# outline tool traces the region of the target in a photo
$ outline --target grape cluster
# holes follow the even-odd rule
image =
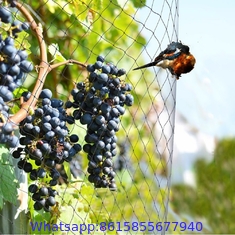
[[[21,158],[18,163],[19,168],[30,174],[30,179],[33,181],[37,180],[40,184],[35,186],[29,185],[29,191],[33,193],[32,197],[35,202],[34,207],[36,211],[43,207],[47,212],[53,204],[51,197],[53,197],[50,187],[55,186],[61,174],[56,169],[56,164],[61,164],[65,161],[70,162],[75,155],[82,149],[80,144],[77,143],[79,139],[77,135],[74,134],[69,136],[69,132],[66,123],[72,124],[74,122],[73,118],[67,116],[65,109],[63,107],[64,103],[60,100],[52,98],[52,92],[48,89],[43,89],[39,97],[38,105],[33,114],[26,117],[20,124],[20,132],[22,136],[20,139],[20,144],[25,147],[18,147],[12,154],[14,158]],[[30,96],[30,92],[24,92],[22,95],[26,101]]]
[[[132,88],[130,84],[126,83],[119,78],[126,73],[124,69],[119,69],[111,63],[105,63],[103,56],[98,56],[96,63],[86,66],[89,73],[88,81],[84,82],[78,83],[76,89],[73,89],[71,93],[73,98],[73,102],[68,101],[66,105],[69,109],[71,107],[75,108],[73,114],[74,120],[80,120],[80,123],[87,126],[87,132],[85,138],[86,143],[83,147],[84,152],[88,153],[88,158],[89,162],[88,167],[88,171],[89,175],[88,180],[94,184],[98,188],[102,187],[103,188],[108,187],[112,190],[116,190],[115,178],[115,173],[113,169],[113,158],[117,153],[116,143],[117,141],[116,132],[119,130],[120,118],[125,112],[124,105],[131,106],[133,103],[133,97],[130,93]]]
[[[13,99],[12,90],[13,92],[16,88],[21,86],[25,78],[27,73],[31,72],[33,70],[33,66],[32,63],[27,60],[28,55],[26,50],[19,50],[15,48],[14,43],[14,39],[8,35],[4,40],[0,34],[0,94],[3,98],[5,102],[9,101]]]
[[[17,137],[15,136],[13,131],[13,127],[11,123],[6,121],[9,119],[9,109],[8,105],[6,105],[2,97],[0,97],[0,143],[5,144],[9,147],[13,148],[17,146],[19,141]]]
[[[32,63],[27,60],[28,55],[25,50],[20,50],[15,47],[15,38],[19,32],[29,29],[29,23],[22,23],[16,20],[13,21],[12,14],[9,7],[0,6],[0,16],[1,22],[7,24],[11,24],[11,27],[6,27],[9,28],[7,32],[9,36],[3,37],[0,33],[0,99],[0,143],[6,144],[9,147],[16,147],[18,143],[18,137],[14,136],[13,127],[12,123],[8,122],[9,114],[10,110],[7,106],[7,102],[13,101],[13,91],[18,87],[20,87],[25,79],[27,73],[31,72],[33,69]]]

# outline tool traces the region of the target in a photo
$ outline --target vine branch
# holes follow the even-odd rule
[[[43,88],[47,75],[51,70],[56,68],[62,65],[71,64],[76,64],[83,67],[86,67],[86,65],[78,61],[72,59],[51,65],[48,63],[47,54],[47,49],[45,41],[43,35],[43,29],[41,25],[36,23],[36,22],[30,13],[23,5],[23,3],[16,2],[16,7],[23,15],[28,22],[29,22],[31,30],[33,31],[36,37],[39,44],[40,54],[40,64],[37,66],[38,70],[38,76],[34,88],[28,101],[23,103],[22,104],[20,110],[10,118],[10,121],[14,123],[14,124],[18,124],[19,123],[26,118],[28,114],[36,105],[40,94]]]

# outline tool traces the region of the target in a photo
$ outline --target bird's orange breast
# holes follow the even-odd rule
[[[196,61],[193,55],[191,54],[186,54],[182,53],[176,60],[175,59],[173,65],[173,69],[175,73],[175,74],[179,75],[183,73],[187,73],[191,71],[193,69],[196,62]]]

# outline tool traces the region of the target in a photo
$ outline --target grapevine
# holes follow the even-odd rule
[[[46,46],[41,27],[35,21],[26,8],[16,1],[11,1],[0,8],[0,18],[2,24],[7,25],[6,36],[0,36],[0,143],[14,149],[12,156],[18,160],[18,167],[28,173],[31,183],[28,188],[34,202],[34,209],[49,212],[56,206],[56,198],[57,192],[54,188],[61,176],[56,167],[66,162],[71,162],[76,155],[82,150],[86,153],[89,162],[87,167],[88,179],[97,188],[108,188],[116,191],[115,175],[113,159],[117,154],[117,133],[120,127],[121,117],[125,112],[125,106],[131,106],[135,100],[131,94],[132,86],[121,79],[126,73],[124,69],[117,68],[114,64],[106,62],[104,56],[98,56],[96,63],[87,65],[72,59],[53,64],[48,63]],[[88,73],[88,77],[83,81],[77,83],[76,88],[71,91],[71,99],[65,103],[59,99],[54,99],[51,90],[42,88],[49,72],[58,67],[67,64],[74,64]],[[29,29],[33,31],[38,40],[40,51],[40,65],[34,66],[28,59],[27,50],[16,47],[15,40],[21,32]],[[22,86],[28,74],[35,69],[38,74],[33,91],[24,91],[21,95],[21,109],[13,113],[9,104],[15,100],[13,91]],[[78,142],[80,138],[79,133],[70,134],[69,126],[79,121],[86,128],[85,143],[82,147]],[[14,7],[18,9],[27,21],[23,22],[14,19],[12,11]],[[19,127],[20,137],[15,136],[14,130]],[[73,112],[67,111],[73,108]]]

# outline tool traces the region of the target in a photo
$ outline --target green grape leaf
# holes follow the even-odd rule
[[[3,201],[7,201],[11,203],[16,205],[17,201],[17,188],[19,188],[19,184],[17,180],[16,179],[14,170],[11,159],[12,158],[9,151],[4,145],[0,145],[0,177],[1,181],[0,188],[0,208],[4,207],[3,206]]]
[[[53,62],[55,60],[60,61],[58,62],[66,61],[66,60],[61,53],[60,53],[58,44],[54,44],[54,43],[50,45],[49,45],[48,49],[53,58],[54,59],[50,62]]]
[[[27,32],[23,31],[19,33],[16,35],[18,36],[16,41],[15,39],[15,47],[20,50],[27,50],[28,55],[32,52],[28,49],[31,47],[31,43],[30,45],[29,40],[25,40],[28,39],[29,34]]]

